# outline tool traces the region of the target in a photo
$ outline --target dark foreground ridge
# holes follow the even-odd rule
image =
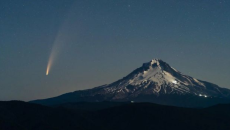
[[[203,130],[230,130],[230,104],[212,106],[212,107],[200,109],[190,108],[186,108],[167,106],[150,103],[117,103],[111,102],[89,103],[85,102],[77,103],[69,103],[51,107],[44,106],[36,104],[23,102],[19,101],[11,101],[7,102],[0,102],[0,129],[3,130],[138,130],[142,129],[147,130]]]

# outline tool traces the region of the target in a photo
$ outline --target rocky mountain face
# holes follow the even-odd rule
[[[32,101],[32,102],[42,104],[48,105],[59,104],[69,102],[79,102],[86,101],[90,102],[111,101],[123,101],[146,102],[152,102],[161,104],[178,106],[193,107],[201,107],[213,105],[220,103],[230,103],[230,90],[223,88],[211,83],[199,80],[190,76],[185,75],[175,69],[165,62],[159,59],[154,59],[149,62],[145,63],[139,68],[138,68],[128,75],[122,79],[110,84],[97,87],[92,89],[76,91],[74,92],[65,94],[57,97],[41,100]]]

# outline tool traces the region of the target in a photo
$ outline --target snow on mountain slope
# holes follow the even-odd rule
[[[206,97],[229,96],[223,94],[220,89],[222,89],[216,85],[212,86],[211,88],[207,88],[207,87],[203,81],[184,75],[175,69],[173,68],[163,61],[159,59],[154,59],[147,63],[144,63],[143,66],[137,69],[133,72],[124,78],[114,83],[104,86],[103,85],[103,90],[100,90],[100,92],[105,93],[111,93],[116,95],[112,98],[115,99],[120,99],[130,97],[135,97],[141,94],[153,94],[159,96],[163,94],[178,94],[182,95],[189,94]]]

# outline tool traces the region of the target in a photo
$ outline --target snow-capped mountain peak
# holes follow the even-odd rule
[[[124,98],[124,95],[131,96],[137,96],[141,94],[154,94],[158,96],[162,95],[163,94],[183,94],[181,95],[188,94],[200,96],[198,95],[204,95],[205,97],[212,96],[221,94],[218,90],[220,90],[216,86],[212,89],[214,89],[218,91],[209,91],[206,86],[204,82],[199,80],[183,74],[172,67],[161,59],[152,59],[152,60],[148,62],[143,64],[142,67],[139,68],[135,70],[127,76],[124,78],[114,83],[105,86],[104,90],[110,93],[122,93],[123,97],[119,97],[115,96],[114,98]]]
[[[146,101],[158,103],[163,104],[169,104],[173,105],[186,106],[185,104],[188,104],[188,106],[200,106],[195,104],[188,102],[192,100],[190,98],[201,99],[201,98],[210,99],[214,98],[218,99],[218,103],[220,99],[224,98],[226,99],[230,99],[230,90],[222,88],[214,84],[208,82],[202,81],[187,75],[185,75],[175,69],[161,59],[154,59],[144,64],[139,68],[138,68],[129,74],[125,77],[113,83],[106,85],[101,86],[86,90],[77,91],[69,93],[56,97],[45,100],[39,100],[34,102],[46,103],[53,102],[51,104],[68,102],[89,101],[142,101],[146,102]],[[181,105],[182,98],[189,98]],[[202,106],[202,104],[199,105]]]

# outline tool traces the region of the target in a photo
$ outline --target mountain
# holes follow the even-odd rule
[[[107,126],[112,126],[116,130],[128,130],[126,129],[137,130],[141,129],[150,130],[185,130],[183,129],[190,130],[226,130],[230,129],[229,120],[230,114],[229,109],[229,105],[211,108],[196,109],[194,108],[184,108],[168,106],[158,105],[150,103],[136,103],[132,104],[129,104],[98,111],[97,115],[100,115],[98,120]],[[219,111],[221,113],[215,113]]]
[[[92,89],[82,90],[77,91],[61,95],[60,96],[47,99],[39,100],[32,101],[32,102],[41,104],[46,105],[52,105],[70,102],[79,102],[86,101],[90,102],[113,101],[124,101],[147,102],[152,102],[160,104],[179,106],[188,107],[205,107],[213,105],[220,103],[230,103],[230,90],[223,88],[211,83],[199,80],[190,76],[185,75],[175,69],[165,62],[159,59],[154,59],[149,62],[145,63],[141,66],[125,77],[113,83],[106,85],[99,86]]]
[[[78,129],[79,130],[96,130],[103,129],[99,126],[90,120],[79,114],[77,112],[73,112],[66,109],[57,109],[37,104],[35,104],[19,101],[0,101],[0,130],[74,130]],[[78,111],[79,113],[83,111]]]
[[[85,110],[83,110],[79,103],[72,103],[75,107],[74,109],[70,108],[44,106],[26,102],[16,101],[0,102],[0,129],[3,130],[77,130],[125,130],[129,129],[134,130],[138,130],[142,129],[149,130],[185,130],[230,130],[230,110],[229,112],[230,104],[213,106],[209,108],[198,109],[196,108],[187,108],[168,106],[161,105],[150,103],[127,103],[123,104],[112,102],[103,102],[105,103],[98,102],[90,103],[86,103]],[[95,108],[94,110],[90,107],[98,105],[102,109]],[[102,108],[106,104],[110,104],[111,107]],[[90,109],[90,111],[86,111]]]

